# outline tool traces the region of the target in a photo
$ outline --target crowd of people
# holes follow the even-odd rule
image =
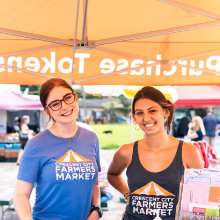
[[[206,141],[207,144],[212,147],[213,152],[214,151],[216,132],[220,127],[220,119],[219,119],[213,114],[213,110],[208,108],[207,115],[202,118],[201,116],[194,116],[190,121],[190,116],[187,115],[182,118],[179,123],[178,129],[177,136],[184,139],[188,139],[190,141]]]
[[[199,150],[193,145],[174,137],[169,134],[173,120],[175,106],[160,91],[153,87],[148,86],[144,87],[137,92],[132,103],[132,116],[134,121],[144,133],[144,137],[136,142],[122,145],[115,153],[109,166],[100,156],[98,138],[94,132],[80,126],[76,122],[79,111],[78,99],[76,93],[68,83],[62,79],[54,78],[47,80],[40,88],[40,99],[45,112],[48,116],[50,126],[33,137],[29,137],[30,131],[28,127],[29,119],[21,120],[20,128],[28,141],[24,143],[24,149],[22,158],[18,160],[19,168],[14,199],[15,209],[20,219],[28,220],[55,219],[67,220],[71,219],[84,220],[94,220],[102,218],[102,210],[100,206],[113,198],[112,187],[119,191],[124,197],[127,204],[125,211],[122,215],[122,220],[151,219],[162,219],[171,220],[175,218],[176,208],[179,196],[180,183],[186,168],[203,168],[203,162]],[[207,135],[202,119],[197,116],[190,122],[187,134],[191,140],[196,141]],[[36,184],[36,200],[32,211],[29,200],[32,190]],[[121,175],[126,169],[127,181]],[[150,198],[153,202],[145,204]],[[204,118],[204,125],[208,120]],[[162,207],[157,209],[153,207]]]

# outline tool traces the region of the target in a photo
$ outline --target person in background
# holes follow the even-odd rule
[[[101,170],[98,174],[98,179],[101,195],[101,206],[103,210],[108,210],[108,206],[107,202],[111,200],[112,200],[113,196],[113,190],[109,183],[107,179],[107,175],[108,167],[109,167],[107,161],[103,158],[101,156],[100,161],[101,166]]]
[[[38,220],[42,219],[53,220],[57,219],[68,220],[72,219],[79,220],[98,220],[102,215],[100,207],[100,191],[98,185],[98,171],[100,171],[99,146],[99,142],[95,133],[76,125],[76,120],[79,110],[77,95],[71,87],[65,80],[57,78],[52,78],[47,81],[41,86],[40,93],[40,99],[45,112],[52,121],[52,125],[47,129],[39,133],[27,142],[18,172],[17,181],[14,197],[14,203],[15,209],[20,219],[25,220]],[[36,182],[36,198],[32,214],[29,200],[34,184]]]
[[[218,126],[219,128],[220,120],[213,115],[213,110],[211,109],[209,109],[207,114],[203,119],[204,126],[205,128],[206,134],[204,138],[207,142],[212,148],[212,150],[214,150],[215,140],[215,135],[216,137],[215,133]]]
[[[108,179],[111,185],[117,189],[127,200],[127,204],[123,219],[125,220],[159,219],[173,220],[175,217],[176,207],[178,200],[180,184],[185,168],[203,168],[203,162],[199,151],[195,146],[191,145],[169,135],[170,127],[173,117],[175,107],[161,92],[153,87],[147,86],[137,92],[132,103],[132,115],[134,122],[145,132],[145,137],[133,143],[122,145],[116,152],[108,170]],[[126,168],[127,182],[122,178],[122,173]]]
[[[200,116],[196,116],[194,117],[193,117],[191,122],[189,123],[188,128],[189,128],[187,133],[187,137],[192,141],[199,141],[203,140],[204,136],[206,133],[202,118]]]
[[[34,131],[30,129],[29,128],[28,124],[30,123],[30,117],[27,115],[25,115],[21,117],[20,125],[19,138],[20,143],[21,147],[21,148],[18,154],[17,161],[17,165],[20,165],[21,161],[21,160],[25,146],[28,140],[34,136]]]
[[[13,128],[13,132],[19,133],[20,131],[20,120],[21,122],[20,117],[16,116],[14,119]]]
[[[188,125],[191,120],[190,120],[189,116],[185,115],[187,116],[185,116],[182,118],[181,119],[179,123],[178,130],[177,128],[177,133],[176,137],[183,138],[187,135],[188,129]]]

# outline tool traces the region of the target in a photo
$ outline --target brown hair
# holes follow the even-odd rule
[[[49,94],[53,88],[61,86],[62,87],[70,89],[73,93],[74,91],[71,87],[65,80],[58,78],[53,78],[51,79],[50,79],[43,83],[42,87],[41,85],[40,94],[40,99],[41,103],[45,109],[46,105],[46,104]]]
[[[155,88],[150,86],[145,86],[147,87],[144,87],[136,93],[132,103],[132,114],[135,114],[135,104],[139,99],[143,99],[144,98],[149,99],[157,103],[164,109],[168,110],[169,114],[168,119],[165,123],[165,127],[167,127],[167,132],[168,134],[170,130],[171,122],[172,122],[175,109],[175,107],[173,103],[166,99],[162,92]]]

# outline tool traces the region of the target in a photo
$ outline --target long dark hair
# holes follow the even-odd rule
[[[132,113],[134,116],[135,112],[135,103],[140,99],[146,98],[151,100],[159,104],[163,109],[167,109],[168,110],[170,114],[169,113],[168,119],[165,123],[165,127],[167,127],[167,133],[169,133],[171,124],[172,122],[175,109],[175,108],[174,104],[170,101],[166,99],[162,92],[155,88],[150,86],[145,86],[147,87],[143,87],[142,89],[138,91],[134,97],[132,104]]]

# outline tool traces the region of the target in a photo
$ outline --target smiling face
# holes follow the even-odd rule
[[[133,117],[134,120],[144,132],[147,135],[156,133],[162,131],[164,132],[164,119],[168,117],[169,114],[167,110],[165,110],[157,103],[149,99],[143,98],[138,100],[137,100],[134,107],[135,107]]]
[[[62,102],[62,106],[59,110],[55,111],[54,111],[49,107],[46,108],[45,111],[49,116],[51,116],[56,123],[70,123],[75,122],[79,111],[79,108],[77,99],[71,104],[66,104],[63,100]],[[56,100],[61,100],[68,94],[73,92],[70,89],[60,86],[56,87],[54,87],[50,92],[46,101],[46,105],[47,105],[55,101]]]

